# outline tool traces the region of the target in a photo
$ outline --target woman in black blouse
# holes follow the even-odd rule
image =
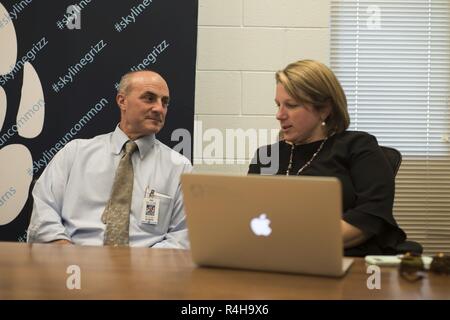
[[[249,174],[261,174],[269,168],[276,174],[286,175],[335,176],[341,181],[343,193],[343,212],[341,224],[346,256],[363,256],[369,254],[396,254],[395,247],[406,239],[405,234],[398,226],[393,216],[392,209],[395,190],[393,172],[374,136],[364,132],[347,131],[350,122],[347,107],[346,97],[338,80],[331,70],[320,62],[309,60],[303,60],[288,65],[285,69],[276,73],[276,96],[275,101],[278,107],[276,118],[280,123],[282,140],[276,144],[262,147],[257,152],[249,168]],[[277,166],[272,163],[265,165],[266,161],[261,161],[258,155],[270,155],[278,153]]]

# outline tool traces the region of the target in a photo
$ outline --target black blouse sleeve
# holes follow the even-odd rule
[[[259,150],[260,149],[256,150],[255,154],[251,162],[250,163],[248,171],[248,174],[260,174],[260,163],[258,158]]]
[[[279,167],[279,143],[275,143],[277,144],[263,146],[257,149],[253,158],[249,166],[248,174],[253,174],[274,175],[278,173]]]
[[[349,159],[349,171],[354,187],[356,200],[354,206],[343,213],[343,219],[350,224],[360,229],[364,232],[370,235],[379,235],[385,231],[386,227],[397,227],[392,211],[395,189],[394,175],[393,170],[385,157],[374,136],[365,133],[360,135],[348,145]]]

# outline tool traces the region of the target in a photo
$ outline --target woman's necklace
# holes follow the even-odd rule
[[[296,175],[299,175],[304,169],[308,167],[321,150],[323,147],[328,138],[327,136],[320,145],[316,152],[313,155],[308,162],[305,163],[298,171]],[[295,146],[295,144],[291,144],[291,150],[289,162],[288,167],[286,171],[286,176],[289,176],[289,172],[292,170],[293,162],[293,153]]]

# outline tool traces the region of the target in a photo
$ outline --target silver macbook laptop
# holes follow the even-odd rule
[[[318,177],[246,176],[236,176],[212,174],[184,174],[181,179],[193,261],[200,266],[211,266],[331,276],[343,276],[353,261],[343,257],[343,243],[340,224],[342,210],[340,181],[336,178]]]

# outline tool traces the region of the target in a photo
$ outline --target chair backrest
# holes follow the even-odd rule
[[[385,156],[390,164],[393,170],[395,176],[396,176],[400,167],[402,160],[402,156],[400,152],[396,149],[391,147],[380,146],[383,151]],[[417,242],[408,240],[401,243],[396,247],[397,254],[403,254],[409,252],[418,254],[422,254],[423,248],[421,244]]]
[[[394,176],[396,176],[400,167],[402,160],[402,156],[400,152],[396,149],[391,147],[381,146],[380,146],[384,154],[391,166],[394,172]]]

